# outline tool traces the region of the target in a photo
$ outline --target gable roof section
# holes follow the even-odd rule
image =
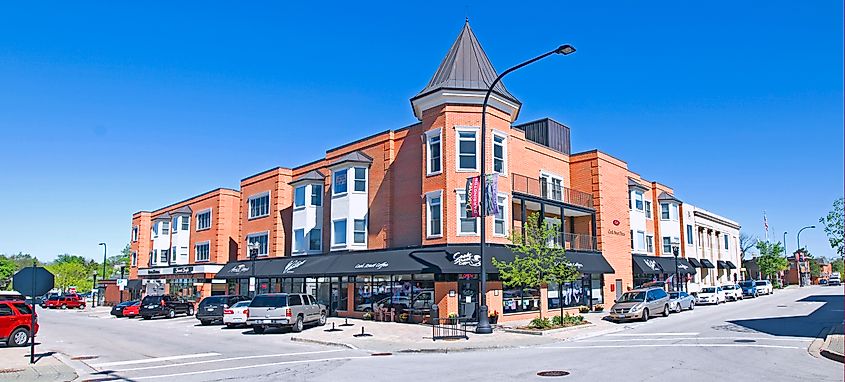
[[[324,174],[317,170],[312,170],[294,179],[291,184],[307,181],[312,181],[323,182],[325,178]]]
[[[664,191],[658,195],[658,200],[661,201],[673,201],[678,203],[682,203],[682,201],[674,196]]]
[[[330,163],[329,166],[334,166],[342,163],[349,162],[365,163],[370,164],[372,163],[372,158],[365,154],[359,151],[356,151],[349,153],[337,158]]]

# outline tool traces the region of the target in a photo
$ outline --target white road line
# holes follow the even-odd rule
[[[801,338],[776,338],[754,337],[676,337],[674,338],[636,338],[605,340],[591,340],[588,342],[626,342],[639,340],[640,341],[667,341],[690,340],[744,340],[767,341],[784,341],[807,342],[811,342],[814,340]]]
[[[90,364],[89,366],[96,368],[100,368],[112,366],[124,365],[128,365],[148,363],[166,361],[184,359],[218,356],[221,355],[218,353],[199,353],[195,354],[191,354],[172,356],[140,359],[134,360],[110,362],[97,364]]]
[[[251,356],[243,356],[227,358],[220,358],[211,360],[197,361],[181,363],[177,363],[162,365],[112,370],[114,372],[120,372],[144,370],[183,366],[211,363],[223,362],[237,360],[279,357],[288,356],[304,355],[337,352],[343,351],[343,349],[338,349],[336,350],[310,351],[310,352],[283,353],[277,354],[257,355]]]
[[[134,377],[131,380],[139,380],[159,378],[168,378],[193,375],[223,372],[246,369],[265,367],[293,364],[316,362],[321,362],[339,360],[366,359],[377,359],[381,357],[363,356],[359,356],[357,357],[342,357],[328,358],[309,360],[287,361],[245,366],[207,370],[203,370],[199,371],[150,376]]]
[[[626,333],[610,334],[607,336],[624,336],[628,337],[635,336],[696,336],[700,333],[695,332],[675,333],[670,333],[666,332],[664,333],[642,333],[638,334],[634,333]]]
[[[751,344],[631,344],[629,345],[607,345],[585,346],[571,346],[549,347],[540,347],[544,349],[583,349],[618,348],[630,348],[639,347],[643,348],[648,347],[742,347],[765,348],[794,349],[806,349],[806,347],[787,346],[775,345]]]

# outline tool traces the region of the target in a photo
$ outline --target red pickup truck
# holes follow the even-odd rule
[[[30,306],[25,304],[21,301],[0,301],[0,341],[5,342],[7,346],[23,346],[27,344],[29,340],[31,331],[30,328],[32,316]],[[36,334],[38,331],[37,314],[36,316],[35,329]]]
[[[84,309],[86,305],[85,301],[80,296],[75,294],[60,296],[54,296],[49,298],[43,305],[47,308],[54,309],[58,308],[62,309],[73,308]]]

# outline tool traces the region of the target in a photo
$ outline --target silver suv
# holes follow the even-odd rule
[[[646,322],[652,315],[661,314],[665,317],[669,317],[669,305],[670,297],[663,288],[657,287],[636,289],[623,293],[610,310],[609,319],[614,320],[639,319]]]
[[[251,326],[256,334],[262,334],[268,328],[277,328],[288,327],[294,332],[301,332],[306,323],[315,323],[321,326],[326,324],[327,311],[325,306],[318,303],[314,297],[306,294],[290,293],[274,293],[259,295],[253,298],[247,310],[247,325]]]

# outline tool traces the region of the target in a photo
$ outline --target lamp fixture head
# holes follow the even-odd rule
[[[555,53],[559,54],[568,55],[574,53],[576,50],[573,46],[568,44],[565,44],[560,46],[560,47],[556,49]]]

